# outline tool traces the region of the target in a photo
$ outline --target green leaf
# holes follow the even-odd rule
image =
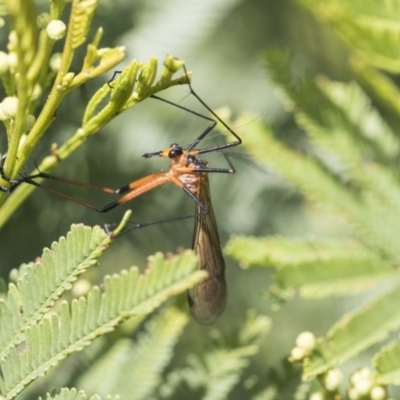
[[[397,339],[384,347],[374,356],[373,360],[373,364],[377,372],[376,377],[377,383],[385,385],[400,385],[400,347],[399,340]]]
[[[7,176],[11,176],[14,171],[17,153],[20,146],[20,140],[24,132],[24,123],[33,86],[33,82],[28,79],[28,70],[35,56],[37,47],[37,32],[35,6],[33,0],[5,0],[6,7],[11,20],[11,28],[14,33],[14,39],[9,43],[8,47],[9,51],[16,54],[18,62],[16,67],[18,74],[9,75],[13,81],[7,84],[8,90],[13,87],[15,92],[18,92],[18,105],[17,114],[13,126],[7,129],[8,139],[7,159],[4,168]]]
[[[187,359],[188,366],[184,368],[176,370],[169,374],[165,383],[160,389],[161,398],[174,398],[175,391],[182,392],[184,382],[192,391],[201,389],[204,393],[201,399],[213,400],[226,399],[233,388],[238,383],[241,374],[249,364],[249,359],[259,351],[262,341],[270,328],[270,321],[268,317],[258,315],[254,312],[250,311],[242,328],[238,333],[237,342],[235,346],[229,347],[221,345],[211,350],[200,357],[193,354],[189,355]],[[212,333],[215,339],[222,338],[218,331],[213,331]]]
[[[162,372],[170,360],[173,354],[173,348],[189,320],[188,315],[175,308],[168,308],[158,315],[154,316],[146,325],[144,330],[135,342],[127,339],[118,341],[95,365],[95,366],[79,379],[78,386],[101,394],[110,393],[118,393],[121,397],[132,400],[139,399],[148,399],[162,381]]]
[[[286,293],[287,290],[297,291],[300,296],[307,298],[320,298],[335,295],[353,295],[361,291],[365,291],[378,284],[393,278],[393,266],[353,240],[338,240],[276,237],[259,238],[235,236],[229,241],[226,247],[227,254],[232,256],[239,261],[244,268],[251,266],[271,267],[276,270],[274,278],[278,286],[274,291]]]
[[[97,226],[93,228],[81,225],[72,225],[71,230],[66,237],[60,238],[59,242],[54,242],[51,249],[45,249],[39,261],[22,266],[16,286],[10,283],[7,298],[0,300],[0,306],[2,323],[0,325],[0,351],[1,357],[5,356],[10,346],[16,346],[24,340],[26,330],[42,318],[45,313],[50,309],[66,290],[70,290],[73,282],[89,268],[96,265],[98,259],[111,242],[104,230]]]
[[[98,3],[98,0],[74,0],[69,22],[68,32],[67,39],[67,44],[73,49],[75,49],[85,42],[92,21],[93,15]]]
[[[70,389],[66,388],[61,389],[57,390],[50,394],[48,394],[44,397],[39,397],[39,400],[102,400],[102,399],[99,395],[95,395],[88,397],[83,390],[78,390],[74,388]],[[108,400],[120,400],[120,396],[107,396],[102,398]]]
[[[244,144],[255,158],[261,163],[276,170],[291,182],[313,202],[321,204],[327,209],[331,209],[338,217],[345,217],[359,240],[380,252],[384,253],[395,262],[399,261],[398,243],[397,238],[400,234],[400,217],[395,213],[388,213],[387,210],[400,203],[400,190],[396,186],[390,190],[390,182],[396,182],[392,172],[383,169],[373,160],[367,164],[363,160],[370,155],[360,147],[356,139],[367,136],[359,134],[353,136],[350,132],[352,118],[337,107],[332,109],[332,101],[321,96],[321,90],[315,84],[310,86],[307,82],[294,85],[290,85],[290,62],[281,52],[275,50],[268,53],[267,58],[272,76],[279,85],[286,101],[310,136],[310,145],[300,151],[292,150],[274,138],[273,132],[267,127],[263,127],[261,121],[255,121],[248,129],[244,125],[243,132],[246,139]],[[234,125],[242,126],[252,117],[244,116]],[[381,185],[385,192],[376,191],[374,185]],[[334,129],[340,121],[344,121],[338,129]],[[372,180],[383,183],[370,184]],[[374,146],[368,137],[369,146]]]
[[[368,304],[361,309],[345,315],[337,324],[332,327],[325,338],[318,339],[317,347],[313,351],[310,357],[306,358],[304,365],[304,378],[307,379],[318,375],[358,354],[372,345],[385,339],[391,332],[400,328],[400,310],[398,306],[400,299],[400,286],[397,285],[391,290]]]
[[[366,88],[373,93],[375,98],[385,105],[385,107],[390,110],[396,115],[400,115],[400,96],[398,87],[387,74],[369,66],[367,61],[359,57],[353,57],[351,61],[351,65]]]
[[[395,73],[400,72],[400,50],[398,45],[400,38],[400,23],[398,17],[400,13],[400,4],[396,1],[354,0],[350,2],[345,0],[330,0],[326,1],[314,0],[298,0],[301,4],[310,9],[313,13],[327,24],[355,51],[361,54],[363,58],[371,64],[378,68]]]
[[[1,361],[1,369],[4,377],[0,381],[0,386],[5,389],[4,394],[8,397],[13,397],[22,391],[24,387],[56,365],[63,359],[73,353],[80,351],[97,337],[113,330],[115,326],[132,316],[150,313],[164,301],[173,295],[183,292],[204,278],[206,274],[202,271],[197,271],[198,258],[190,251],[186,251],[180,255],[166,260],[160,252],[149,258],[149,266],[142,276],[136,267],[105,278],[103,294],[98,286],[94,286],[86,298],[74,299],[69,307],[68,303],[63,301],[60,306],[59,313],[44,317],[38,324],[32,323],[26,330],[26,340],[24,350],[19,354],[14,346],[9,346],[9,352]],[[49,338],[45,342],[39,338]]]
[[[392,161],[398,153],[400,146],[398,138],[394,133],[387,123],[373,106],[371,100],[358,84],[354,82],[346,83],[334,82],[324,78],[319,78],[317,81],[318,86],[322,92],[337,110],[342,113],[343,117],[347,123],[346,135],[352,136],[356,135],[358,140],[363,140],[363,145],[369,145],[368,149],[375,152],[375,156],[380,156],[384,160],[388,160]],[[336,127],[336,131],[344,128],[343,123]],[[346,150],[342,149],[341,153]]]

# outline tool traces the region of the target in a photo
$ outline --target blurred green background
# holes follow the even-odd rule
[[[154,0],[101,0],[93,27],[104,27],[103,46],[125,45],[127,51],[126,66],[133,57],[143,62],[155,54],[161,63],[167,53],[185,60],[187,68],[193,72],[193,87],[212,109],[228,105],[234,116],[248,110],[267,123],[274,125],[279,135],[289,142],[299,140],[301,136],[290,115],[286,113],[269,82],[263,55],[265,49],[278,46],[293,54],[295,68],[306,69],[311,75],[324,74],[333,79],[350,80],[351,74],[346,61],[346,51],[340,42],[307,11],[291,0],[206,0],[200,1],[172,0],[165,2]],[[141,158],[142,153],[160,150],[175,142],[186,145],[199,135],[207,124],[192,115],[152,99],[148,99],[117,118],[105,129],[87,142],[54,173],[59,175],[110,187],[119,187],[133,180],[168,167],[168,161],[155,159],[147,160]],[[217,218],[222,247],[231,234],[266,235],[280,234],[292,236],[308,233],[313,234],[329,231],[329,223],[311,218],[304,206],[301,196],[274,172],[260,168],[251,158],[238,148],[233,161],[237,172],[234,176],[214,174],[210,179],[214,210]],[[66,233],[71,224],[81,222],[92,225],[118,222],[126,209],[132,209],[134,221],[148,222],[191,214],[194,208],[192,201],[175,187],[165,186],[112,211],[105,216],[41,191],[36,191],[0,233],[1,276],[6,277],[10,269],[41,256],[41,249]],[[226,311],[216,324],[228,337],[236,332],[248,308],[255,308],[262,313],[273,316],[274,326],[252,368],[260,377],[286,357],[298,333],[309,329],[321,335],[350,304],[344,302],[293,302],[274,313],[264,294],[270,282],[264,271],[245,271],[227,258],[227,277],[229,288],[229,299]],[[190,248],[193,228],[193,219],[139,229],[118,239],[103,258],[99,275],[136,265],[144,267],[147,256],[157,251],[174,252],[180,247]],[[33,158],[38,162],[49,153],[51,143],[63,143],[79,126],[86,102],[94,92],[110,75],[68,95],[58,111],[57,118]],[[177,359],[209,345],[209,329],[192,322],[178,349]],[[189,97],[187,88],[179,87],[163,92],[162,96],[206,114],[206,110]],[[113,200],[106,195],[52,185],[101,206]],[[207,157],[211,166],[226,166],[224,158],[219,154]],[[213,135],[206,145],[215,145],[226,140],[220,135]],[[4,150],[6,142],[2,134],[0,145]],[[38,8],[47,9],[44,1],[38,3]],[[233,126],[237,134],[241,134],[241,126]],[[27,171],[34,167],[33,160]]]

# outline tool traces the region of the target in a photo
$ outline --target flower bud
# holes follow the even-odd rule
[[[324,377],[323,381],[324,383],[325,388],[329,391],[333,391],[338,390],[342,382],[343,378],[343,376],[340,370],[336,368],[335,368],[328,370]]]
[[[314,349],[316,344],[316,340],[315,335],[311,332],[306,331],[299,334],[296,340],[296,345],[310,352],[310,351]]]
[[[309,400],[324,400],[325,398],[323,393],[319,391],[317,392],[312,393],[310,397],[309,396]]]
[[[36,121],[35,115],[29,114],[25,116],[24,121],[23,127],[23,131],[26,132],[30,131]]]
[[[8,119],[9,118],[15,118],[15,117],[17,113],[18,105],[19,101],[17,97],[8,97],[4,98],[1,104],[2,111]]]
[[[292,349],[289,361],[299,361],[303,360],[306,355],[307,355],[305,350],[304,348],[298,347],[297,346]]]
[[[50,39],[54,40],[58,40],[62,39],[65,35],[66,30],[66,26],[64,22],[60,20],[52,20],[47,26],[46,30],[48,35]]]
[[[35,84],[35,85],[32,92],[31,96],[31,100],[37,100],[40,96],[42,93],[42,89],[40,85],[39,84]]]
[[[16,69],[17,68],[18,60],[17,53],[13,52],[10,52],[8,55],[8,59],[9,67],[12,71]]]
[[[49,62],[49,66],[52,71],[57,72],[59,69],[61,65],[62,55],[61,53],[54,53],[51,57]]]
[[[371,400],[384,400],[387,398],[385,389],[381,386],[375,386],[371,388],[370,394]]]

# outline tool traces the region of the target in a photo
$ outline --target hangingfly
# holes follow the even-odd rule
[[[227,287],[225,277],[225,265],[218,234],[218,230],[211,202],[208,176],[208,172],[218,172],[235,173],[234,169],[209,169],[205,160],[196,157],[198,150],[183,150],[178,144],[173,144],[170,148],[156,153],[148,153],[143,156],[147,158],[155,156],[172,158],[170,169],[167,173],[170,181],[183,189],[194,199],[196,204],[195,221],[192,247],[199,258],[199,269],[208,272],[208,277],[189,290],[188,295],[188,301],[192,315],[197,321],[203,324],[211,324],[224,310],[227,298]]]
[[[0,176],[11,184],[9,188],[0,186],[0,190],[11,192],[22,183],[30,184],[99,212],[105,213],[147,192],[168,182],[174,184],[180,188],[195,201],[195,222],[192,246],[199,258],[199,269],[207,271],[207,278],[190,289],[188,295],[189,304],[193,317],[202,324],[211,324],[224,310],[227,298],[227,287],[225,279],[225,264],[219,239],[217,226],[211,202],[208,177],[208,173],[235,173],[234,168],[226,156],[230,168],[210,168],[205,160],[198,157],[202,154],[213,152],[240,145],[242,141],[238,135],[222,120],[211,109],[196,93],[189,82],[190,92],[216,119],[211,118],[157,96],[151,97],[172,105],[206,120],[210,121],[210,125],[186,149],[176,143],[161,151],[143,154],[143,158],[159,157],[171,159],[170,170],[154,173],[116,189],[94,185],[48,174],[40,171],[32,175],[15,180],[5,178],[1,162],[0,169]],[[62,182],[112,194],[122,194],[120,198],[101,208],[82,200],[59,192],[36,181],[39,178],[56,180]],[[216,126],[218,120],[235,138],[235,141],[215,146],[199,149],[194,149]],[[145,224],[136,224],[134,228],[156,224],[153,222]],[[161,222],[187,218],[191,216],[168,219]]]

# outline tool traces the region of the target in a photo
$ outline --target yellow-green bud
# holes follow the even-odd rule
[[[296,339],[296,345],[299,347],[303,348],[308,351],[310,351],[314,349],[316,344],[316,339],[315,335],[311,332],[306,331],[301,333],[300,333]]]
[[[323,393],[319,391],[320,392],[316,392],[312,393],[310,397],[309,396],[309,400],[324,400],[325,398]]]
[[[74,296],[74,297],[78,297],[82,296],[87,295],[90,290],[91,290],[92,286],[91,282],[89,280],[80,278],[73,286],[72,292]]]
[[[371,400],[385,400],[386,398],[386,393],[385,389],[381,386],[375,386],[371,388],[370,394]]]
[[[49,63],[50,69],[53,71],[57,72],[59,69],[61,65],[62,55],[61,53],[54,53],[51,57]]]
[[[42,93],[42,89],[40,85],[39,84],[35,84],[35,85],[32,92],[31,97],[32,100],[37,100],[40,96]]]
[[[60,20],[52,20],[47,26],[46,30],[48,35],[50,39],[54,40],[58,40],[62,39],[65,35],[66,30],[66,26],[64,22]]]
[[[13,52],[10,52],[8,55],[8,59],[9,67],[11,70],[16,68],[18,63],[18,60],[17,53]]]
[[[17,97],[5,97],[0,105],[2,109],[3,114],[8,118],[15,118],[15,117],[17,113],[18,105],[19,101]]]
[[[26,132],[30,131],[36,121],[35,115],[29,114],[25,116],[24,121],[23,127],[23,131]]]
[[[307,354],[305,349],[300,347],[295,347],[291,350],[290,361],[301,361]]]
[[[51,17],[49,13],[45,13],[45,12],[38,15],[36,20],[38,28],[41,29],[45,29],[50,22],[51,21]]]
[[[325,388],[329,391],[333,391],[337,390],[340,386],[342,382],[343,378],[343,376],[340,370],[335,368],[327,371],[325,375],[323,380]]]

